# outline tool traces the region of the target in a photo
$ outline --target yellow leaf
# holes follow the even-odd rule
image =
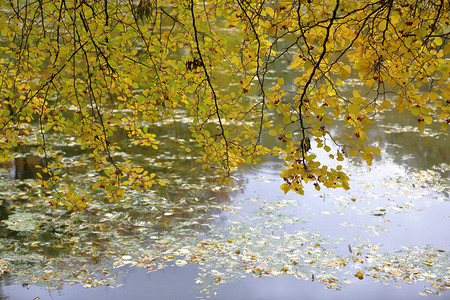
[[[410,109],[411,113],[415,116],[419,115],[419,107],[417,106],[412,106]]]
[[[435,39],[434,37],[434,42],[437,46],[441,46],[443,43],[442,39],[440,37],[436,37]]]
[[[345,266],[346,264],[344,260],[343,259],[339,259],[335,261],[334,260],[334,264],[342,266]]]
[[[396,269],[391,269],[387,272],[393,275],[399,275],[400,273],[400,271]]]
[[[268,17],[274,17],[274,11],[270,6],[266,6],[265,9],[266,12]]]
[[[348,106],[348,112],[351,113],[355,114],[359,112],[360,108],[360,106],[356,104],[352,104]]]
[[[355,262],[357,262],[362,263],[366,261],[364,259],[360,259],[356,257],[352,257],[352,260]]]
[[[373,147],[375,148],[371,148],[374,149],[371,151],[377,155],[377,156],[381,156],[381,150],[379,148]]]
[[[450,53],[450,43],[447,43],[444,48],[443,54],[446,55],[449,53]]]
[[[271,129],[269,132],[269,135],[273,136],[277,136],[278,134],[278,133],[275,129]]]
[[[274,35],[276,32],[276,28],[275,26],[271,26],[267,29],[267,33],[270,35]]]
[[[363,271],[361,270],[354,274],[355,278],[356,277],[360,280],[362,280],[364,275]]]
[[[423,122],[419,122],[418,124],[418,128],[421,133],[423,133],[425,129],[425,123]]]
[[[342,182],[342,186],[345,190],[349,190],[350,188],[350,187],[347,182]]]
[[[431,124],[433,120],[431,116],[424,116],[424,120],[426,124],[430,125]]]

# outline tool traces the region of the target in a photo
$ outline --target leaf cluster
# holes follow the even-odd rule
[[[322,186],[349,188],[348,179],[340,163],[348,156],[362,157],[369,165],[381,152],[367,141],[367,132],[383,111],[409,111],[417,117],[417,127],[421,132],[432,123],[440,123],[443,131],[447,129],[449,121],[449,1],[418,0],[310,1],[216,1],[212,2],[182,1],[60,1],[22,1],[1,3],[0,66],[0,160],[9,161],[24,147],[33,148],[44,160],[40,185],[53,191],[52,204],[64,203],[69,209],[83,209],[89,200],[85,195],[75,192],[58,174],[62,166],[63,154],[55,152],[48,136],[59,134],[72,137],[91,158],[90,168],[99,179],[91,188],[103,190],[111,201],[123,199],[126,189],[145,189],[164,182],[154,173],[146,173],[143,167],[113,158],[121,147],[113,140],[120,130],[125,131],[129,143],[158,150],[159,136],[149,131],[148,125],[184,116],[188,121],[195,147],[189,147],[180,139],[180,147],[194,153],[201,167],[217,173],[222,183],[231,183],[230,172],[243,163],[256,163],[267,155],[281,156],[286,163],[280,174],[286,180],[281,189],[302,194],[304,185],[310,182],[319,190]],[[317,154],[324,150],[336,164],[325,165],[317,159]],[[345,122],[348,132],[333,132],[331,122]],[[281,69],[283,75],[274,78],[271,74]]]

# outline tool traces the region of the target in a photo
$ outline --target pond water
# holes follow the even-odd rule
[[[415,299],[442,294],[447,298],[450,285],[450,203],[448,199],[448,178],[449,168],[447,134],[428,131],[421,135],[413,128],[414,120],[405,115],[400,118],[386,115],[379,126],[371,129],[370,138],[382,148],[382,156],[370,166],[355,160],[347,162],[346,169],[351,176],[351,189],[347,191],[306,189],[304,197],[291,193],[285,194],[278,188],[283,182],[278,173],[283,164],[275,158],[254,167],[244,167],[234,174],[235,186],[217,188],[208,174],[190,170],[194,164],[191,158],[177,151],[167,132],[173,127],[161,126],[160,136],[168,135],[163,150],[156,156],[131,148],[120,154],[148,165],[148,169],[164,171],[172,183],[151,193],[134,192],[129,194],[125,202],[120,204],[94,203],[85,212],[70,214],[63,210],[52,211],[39,202],[41,194],[28,190],[36,171],[31,167],[33,156],[27,155],[2,169],[3,187],[2,199],[7,199],[9,206],[3,206],[3,224],[1,230],[0,259],[10,270],[3,275],[0,282],[0,299],[138,299]],[[87,184],[91,178],[83,173],[83,158],[73,145],[60,146],[68,158],[67,174],[73,174],[73,184]],[[178,130],[183,131],[183,125],[178,123]]]
[[[103,287],[92,289],[86,289],[70,286],[57,291],[47,291],[42,288],[31,287],[27,289],[17,286],[8,286],[3,288],[3,299],[32,299],[37,296],[41,299],[63,299],[67,300],[90,299],[108,299],[112,300],[133,299],[139,300],[154,299],[205,299],[204,295],[200,293],[194,281],[199,271],[196,265],[188,265],[184,267],[171,267],[149,275],[144,269],[134,269],[120,281],[124,285],[114,289]],[[420,284],[409,286],[399,284],[400,288],[378,284],[365,280],[359,282],[341,291],[327,289],[319,284],[310,281],[300,280],[290,276],[283,276],[274,278],[255,278],[249,277],[223,284],[218,288],[216,296],[210,298],[223,300],[228,299],[257,299],[261,300],[282,299],[362,299],[374,300],[381,299],[413,299],[425,299],[418,293],[424,290],[425,286]],[[431,297],[438,299],[443,298]]]

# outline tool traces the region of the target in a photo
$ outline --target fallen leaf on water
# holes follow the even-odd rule
[[[343,259],[339,259],[335,261],[334,260],[334,264],[344,266],[346,265],[345,261]]]
[[[393,275],[399,275],[400,273],[400,271],[396,269],[391,269],[387,272]]]
[[[356,257],[352,257],[352,260],[355,262],[363,263],[365,260],[364,259],[360,259]]]

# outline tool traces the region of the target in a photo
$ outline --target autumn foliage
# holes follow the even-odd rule
[[[125,130],[131,144],[158,149],[158,138],[147,125],[182,115],[187,118],[195,145],[190,147],[181,139],[179,146],[195,154],[200,167],[217,172],[222,182],[228,183],[230,172],[243,163],[256,163],[266,155],[281,156],[286,163],[280,174],[285,182],[281,187],[285,192],[294,191],[302,194],[304,185],[310,182],[317,186],[349,188],[348,177],[339,163],[350,156],[360,156],[369,164],[381,151],[367,140],[366,132],[383,111],[407,111],[416,116],[418,129],[422,132],[432,123],[439,123],[445,131],[449,122],[449,2],[444,0],[274,1],[215,0],[211,1],[93,0],[22,1],[1,1],[0,34],[0,160],[11,160],[20,147],[29,146],[45,159],[39,186],[56,192],[51,198],[53,204],[62,203],[71,208],[83,208],[89,200],[57,175],[64,157],[53,149],[54,133],[74,139],[81,149],[90,154],[92,171],[98,177],[91,188],[105,190],[110,201],[122,199],[127,188],[145,188],[164,183],[158,176],[126,161],[117,162],[113,156],[120,148],[111,138],[119,128]],[[337,164],[325,165],[316,156],[317,151],[325,151]],[[336,121],[345,122],[349,130],[345,132],[333,132],[329,124]],[[279,143],[275,146],[267,142],[269,134]]]

